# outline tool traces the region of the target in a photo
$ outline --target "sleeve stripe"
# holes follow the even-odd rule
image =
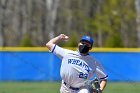
[[[52,50],[52,54],[54,52],[56,45],[56,43]]]
[[[108,75],[102,78],[99,79],[104,79],[108,77]]]

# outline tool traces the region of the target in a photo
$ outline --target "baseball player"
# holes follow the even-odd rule
[[[91,76],[92,78],[95,72],[101,82],[100,83],[100,91],[103,91],[107,83],[107,78],[108,76],[104,71],[100,63],[97,62],[94,58],[89,55],[89,50],[91,50],[94,42],[92,38],[89,36],[83,36],[80,41],[78,45],[78,49],[77,51],[73,51],[71,50],[65,49],[55,44],[60,41],[64,41],[69,39],[69,37],[64,34],[60,34],[60,35],[50,40],[46,45],[47,48],[54,54],[61,58],[62,60],[61,66],[60,73],[62,80],[61,88],[60,89],[60,93],[91,93],[90,89],[87,86],[86,88],[85,82],[88,80],[90,80]]]

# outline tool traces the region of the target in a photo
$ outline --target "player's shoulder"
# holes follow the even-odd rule
[[[76,54],[76,52],[72,50],[63,48],[65,50],[66,54]]]
[[[75,53],[75,51],[68,49],[64,49],[69,53]]]
[[[80,57],[80,55],[78,51],[71,50],[67,50],[68,57],[69,56],[75,56]]]
[[[68,54],[74,54],[78,55],[80,54],[76,51],[70,50],[68,50]]]
[[[96,59],[94,56],[89,55],[88,54],[87,59],[90,60],[95,64],[97,60]]]
[[[89,54],[86,56],[90,59],[95,60],[95,57]]]

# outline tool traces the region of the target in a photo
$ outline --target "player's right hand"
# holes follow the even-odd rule
[[[64,34],[61,34],[58,36],[60,40],[68,40],[70,38],[68,36]]]

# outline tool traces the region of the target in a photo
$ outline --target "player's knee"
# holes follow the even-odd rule
[[[77,93],[89,93],[88,89],[82,89]]]

